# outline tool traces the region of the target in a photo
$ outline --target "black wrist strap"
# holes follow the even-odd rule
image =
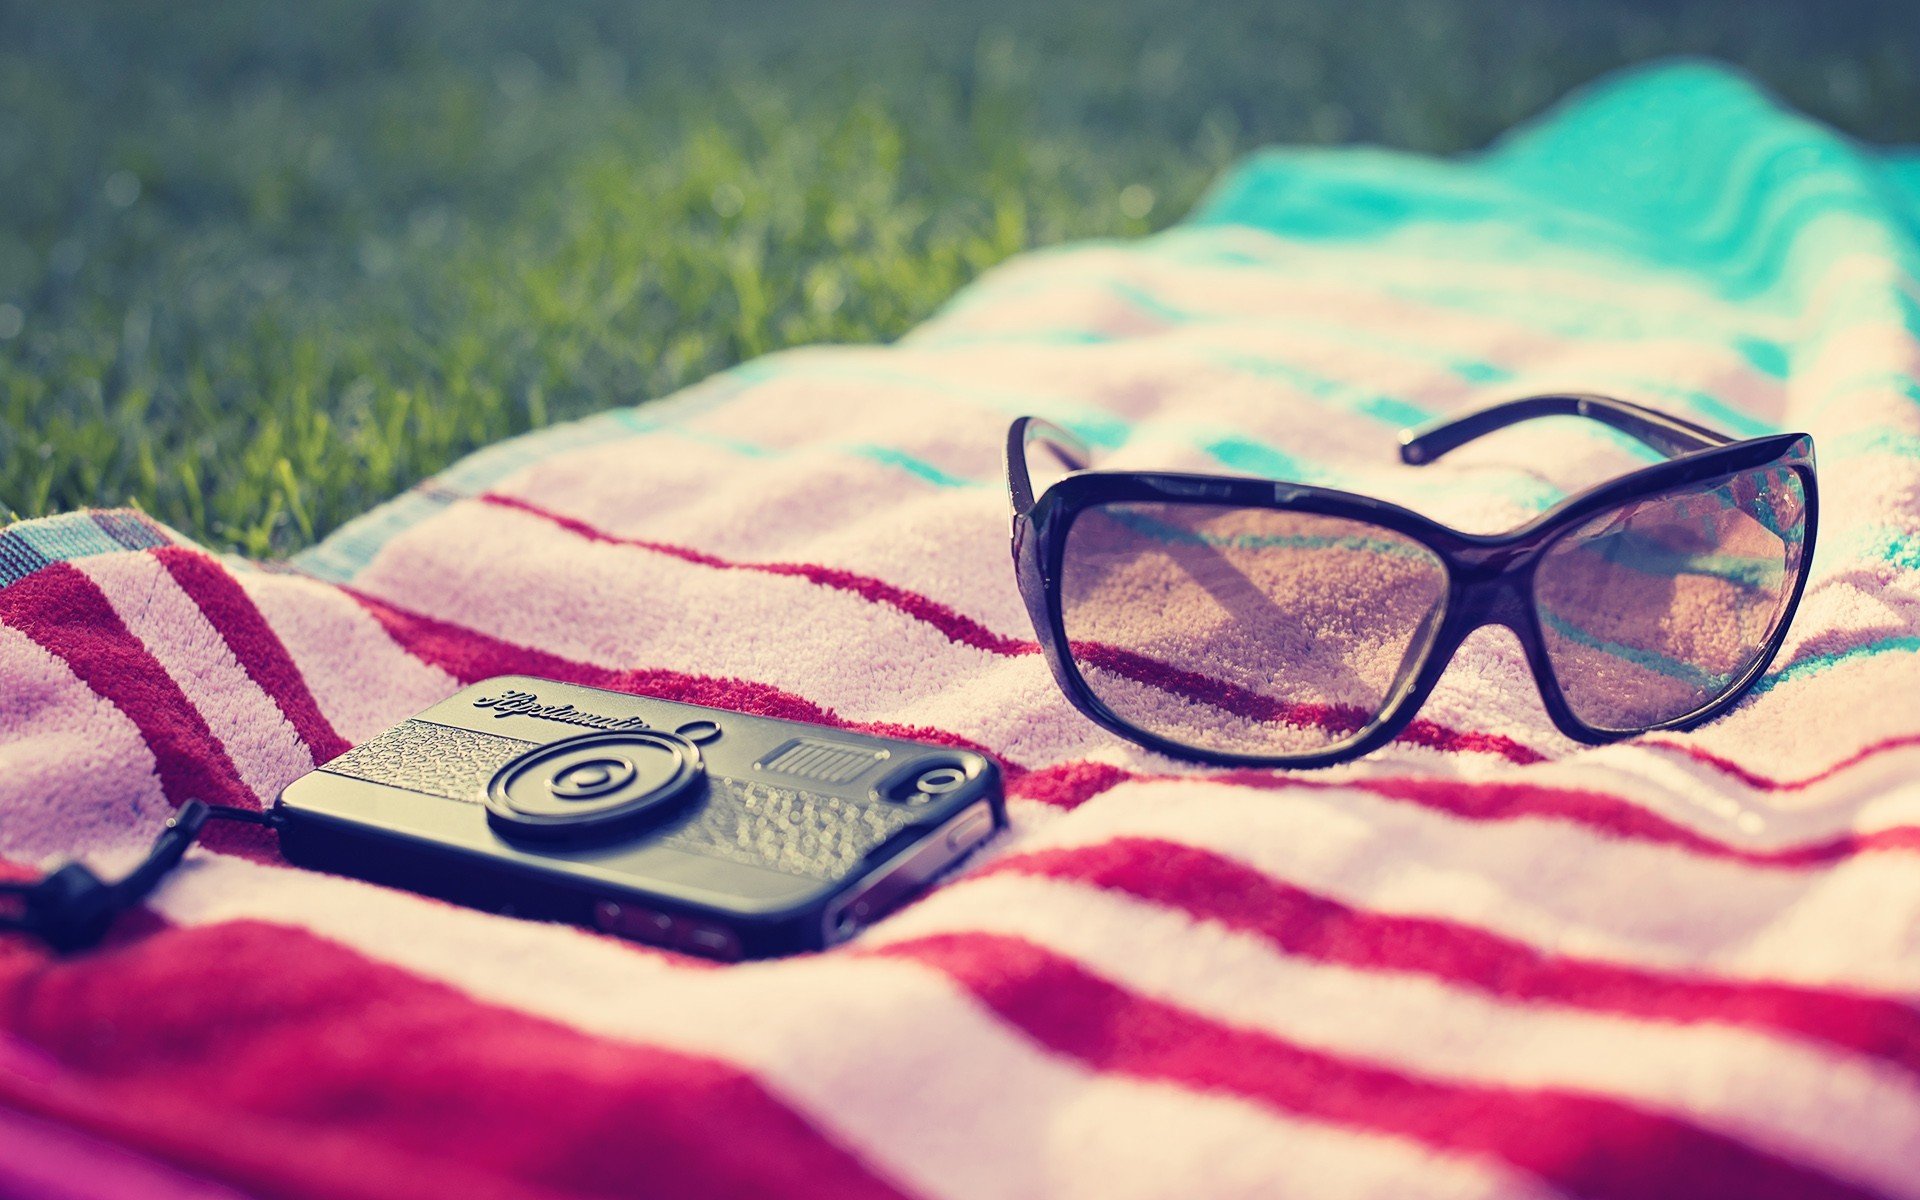
[[[185,802],[166,823],[147,858],[119,882],[106,882],[80,862],[69,862],[34,882],[0,882],[0,909],[12,898],[12,911],[0,911],[0,930],[23,931],[64,952],[92,946],[103,938],[116,916],[141,902],[179,862],[208,820],[228,820],[273,826],[273,817],[266,812],[209,804],[196,799]]]

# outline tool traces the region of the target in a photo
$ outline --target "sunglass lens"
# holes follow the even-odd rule
[[[1535,602],[1555,680],[1574,716],[1594,728],[1622,733],[1688,717],[1737,686],[1762,656],[1779,627],[1803,565],[1806,499],[1799,475],[1789,467],[1770,467],[1605,512],[1562,536],[1543,554],[1534,579]]]
[[[1067,534],[1060,584],[1064,630],[1076,670],[1096,697],[1124,723],[1189,748],[1246,756],[1312,756],[1355,741],[1380,719],[1413,678],[1431,645],[1447,595],[1446,567],[1431,549],[1408,537],[1367,523],[1316,514],[1174,503],[1114,503],[1077,514]]]

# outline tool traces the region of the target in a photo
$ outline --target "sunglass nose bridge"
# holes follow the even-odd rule
[[[1501,625],[1520,633],[1530,621],[1531,598],[1528,589],[1528,576],[1524,573],[1504,573],[1497,564],[1488,564],[1480,570],[1469,573],[1459,584],[1457,592],[1462,630],[1469,630],[1488,625]]]

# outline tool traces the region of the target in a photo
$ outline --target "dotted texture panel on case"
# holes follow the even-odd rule
[[[730,778],[710,777],[705,802],[661,827],[653,841],[677,849],[822,881],[838,879],[847,874],[864,856],[910,822],[912,816],[898,805],[840,798]]]
[[[324,765],[327,772],[469,803],[483,803],[487,784],[497,769],[533,747],[534,743],[416,720],[409,720]]]

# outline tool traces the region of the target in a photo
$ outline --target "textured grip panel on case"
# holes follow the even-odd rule
[[[709,776],[705,800],[658,829],[653,841],[664,846],[811,879],[830,881],[846,877],[865,855],[912,820],[899,804],[852,800],[738,779]]]
[[[464,802],[482,804],[488,782],[499,768],[533,747],[535,743],[410,719],[336,758],[321,768],[327,772]]]

